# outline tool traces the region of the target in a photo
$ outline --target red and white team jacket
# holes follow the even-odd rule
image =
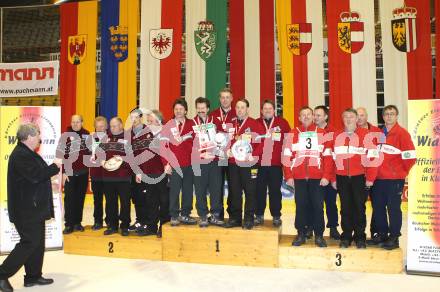
[[[350,176],[365,175],[367,181],[375,181],[377,174],[377,168],[380,160],[376,145],[373,137],[367,136],[369,133],[368,129],[358,127],[350,136],[343,130],[336,131],[334,135],[332,150],[333,148],[333,156],[335,163],[336,175],[345,176]]]
[[[306,128],[303,125],[292,130],[289,135],[289,139],[291,136],[291,143],[287,143],[288,146],[283,150],[283,166],[285,180],[292,179],[320,179],[324,178],[330,181],[334,180],[334,166],[331,153],[331,141],[325,141],[324,137],[325,133],[325,129],[321,129],[313,124]]]
[[[410,135],[407,130],[403,128],[397,123],[387,134],[384,126],[385,141],[379,141],[378,149],[383,155],[384,159],[382,164],[379,168],[377,178],[380,179],[405,179],[411,169],[416,161],[416,151]]]

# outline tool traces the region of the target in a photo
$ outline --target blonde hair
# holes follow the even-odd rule
[[[103,116],[97,116],[94,121],[94,123],[95,127],[97,122],[101,122],[101,121],[105,122],[106,126],[108,124],[107,119]]]

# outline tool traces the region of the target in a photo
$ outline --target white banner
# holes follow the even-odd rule
[[[38,152],[49,165],[53,161],[61,130],[61,111],[60,107],[29,107],[5,106],[0,108],[0,181],[2,182],[0,188],[0,253],[10,252],[14,247],[20,238],[13,224],[9,221],[7,205],[7,167],[10,154],[16,145],[16,132],[19,125],[31,121],[39,126],[41,134],[41,138],[42,142]],[[62,198],[60,186],[61,175],[52,177],[52,190],[53,190],[55,218],[46,222],[46,248],[61,248],[63,243],[62,230]]]
[[[58,94],[58,89],[59,61],[49,61],[47,62],[19,63],[0,63],[0,81],[1,85],[0,92],[0,97],[20,97],[31,96],[54,95]]]

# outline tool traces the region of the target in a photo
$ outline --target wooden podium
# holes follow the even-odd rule
[[[252,230],[244,230],[240,228],[227,229],[213,226],[201,228],[197,225],[172,227],[168,224],[164,226],[162,231],[163,235],[162,239],[152,236],[141,237],[131,234],[127,237],[123,237],[119,234],[104,236],[103,230],[93,231],[88,226],[84,232],[76,232],[64,236],[64,253],[71,254],[136,259],[159,260],[181,262],[228,265],[253,266],[326,270],[360,272],[389,273],[401,273],[403,269],[403,254],[401,249],[388,251],[375,247],[359,250],[353,246],[347,249],[339,249],[339,242],[327,238],[328,248],[319,248],[314,245],[314,239],[308,240],[304,246],[294,248],[291,244],[294,236],[290,235],[281,235],[279,228],[274,228],[269,220],[265,226],[256,227]]]
[[[278,267],[278,246],[280,230],[277,228],[266,226],[256,227],[252,230],[244,230],[241,228],[235,228],[227,229],[220,227],[210,226],[207,228],[201,228],[196,225],[173,227],[167,225],[163,227],[163,260],[169,261],[199,263],[250,266],[255,266]]]
[[[64,235],[64,252],[67,254],[71,254],[120,258],[137,259],[158,260],[162,260],[162,243],[160,239],[155,236],[147,236],[141,237],[131,234],[126,237],[121,236],[119,233],[106,236],[103,235],[104,229],[96,231],[91,230],[90,226],[87,226],[84,232],[75,232],[68,235]]]
[[[308,240],[306,244],[300,247],[293,247],[291,244],[294,236],[281,236],[279,247],[279,268],[313,269],[341,271],[378,273],[401,273],[403,269],[403,257],[401,248],[390,251],[377,247],[371,247],[369,246],[365,249],[358,249],[353,245],[349,248],[345,249],[339,248],[339,241],[326,238],[328,248],[319,248],[315,246],[313,239]]]

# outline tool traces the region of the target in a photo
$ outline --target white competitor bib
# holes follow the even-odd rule
[[[300,152],[315,151],[319,151],[318,141],[318,137],[317,132],[313,132],[309,131],[310,132],[303,132],[299,133],[298,147]]]

